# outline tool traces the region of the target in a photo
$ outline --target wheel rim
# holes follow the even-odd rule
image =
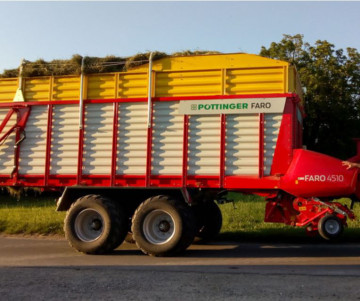
[[[145,218],[143,224],[143,232],[145,237],[150,243],[158,245],[164,244],[171,240],[175,233],[175,222],[172,216],[168,213],[162,210],[152,210]]]
[[[93,209],[85,209],[78,214],[75,220],[74,226],[76,235],[81,241],[86,242],[91,242],[97,240],[102,234],[104,229],[103,224],[103,219],[101,215],[97,211]]]
[[[327,221],[324,226],[325,226],[325,228],[326,232],[332,235],[335,235],[340,231],[340,227],[339,223],[335,220],[330,219],[330,220]]]

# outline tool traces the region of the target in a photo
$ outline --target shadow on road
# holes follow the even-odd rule
[[[218,243],[202,245],[198,244],[190,246],[185,252],[178,255],[177,257],[198,258],[281,258],[285,257],[289,258],[300,257],[314,257],[318,258],[335,257],[360,257],[360,244],[330,244],[325,243],[319,244],[272,244],[238,243],[230,242],[218,244]],[[124,244],[122,248],[114,251],[108,255],[137,256],[143,253],[134,246],[135,245]]]

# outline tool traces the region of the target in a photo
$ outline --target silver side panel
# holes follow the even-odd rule
[[[193,115],[189,117],[189,133],[188,156],[188,175],[219,175],[220,171],[220,138],[221,128],[220,115],[202,116]]]
[[[178,114],[179,102],[155,102],[153,113],[152,167],[151,175],[181,175],[183,158],[183,129],[184,115]],[[117,158],[116,175],[146,175],[147,141],[147,103],[140,102],[119,103],[119,110],[117,136]],[[226,115],[225,160],[225,176],[247,175],[256,177],[259,173],[259,114],[231,115]],[[83,175],[111,175],[114,107],[113,103],[86,104],[85,116],[83,166]],[[220,176],[221,120],[220,115],[190,115],[189,120],[188,147],[188,175]],[[63,105],[54,105],[51,146],[50,175],[77,175],[79,135],[79,105],[65,104]],[[44,106],[33,106],[25,129],[27,138],[21,143],[19,174],[37,175],[45,173],[45,162],[48,107]],[[264,123],[264,174],[269,176],[283,114],[266,113]],[[0,174],[9,176],[13,169],[14,156],[15,132],[0,147]],[[16,123],[15,113],[2,133]],[[0,109],[0,120],[5,119],[8,109]]]
[[[52,132],[50,172],[51,174],[60,175],[66,174],[70,175],[77,174],[78,147],[79,139],[79,105],[56,105],[53,110],[53,119]]]
[[[83,175],[107,175],[111,173],[112,142],[113,130],[113,117],[114,113],[113,104],[103,104],[92,104],[86,105],[85,110],[84,146],[83,159]]]
[[[259,175],[259,114],[249,114],[247,115],[227,115],[226,120],[226,133],[225,174],[226,176],[245,175]]]
[[[25,128],[26,139],[21,142],[20,147],[19,172],[21,174],[33,174],[37,175],[45,173],[46,142],[47,136],[48,112],[48,106],[33,106]]]
[[[272,162],[273,162],[273,158],[277,142],[281,124],[282,120],[282,114],[265,114],[264,138],[264,175],[270,175]]]
[[[11,135],[9,135],[7,139],[0,145],[0,174],[3,175],[10,175],[13,169],[14,163],[14,155],[15,135],[15,131],[13,131]],[[8,122],[6,126],[0,135],[2,136],[16,123],[17,115],[13,114],[11,118]],[[8,107],[7,109],[0,109],[0,122],[5,119],[6,116],[9,111]]]
[[[119,120],[117,154],[117,174],[122,175],[142,175],[146,173],[147,136],[147,103],[121,103],[119,106]]]
[[[177,113],[178,112],[179,102],[158,102],[154,104],[153,117],[153,129],[152,152],[152,174],[157,175],[181,175],[182,171],[183,147],[183,124],[184,116]]]

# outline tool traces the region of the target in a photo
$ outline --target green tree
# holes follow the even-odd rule
[[[345,54],[343,49],[335,49],[334,45],[325,40],[317,40],[313,46],[303,40],[303,35],[298,34],[293,36],[285,35],[279,43],[273,42],[268,49],[263,46],[260,52],[261,56],[287,61],[296,66],[300,79],[305,90],[304,104],[307,117],[304,123],[304,143],[310,149],[345,159],[355,154],[355,145],[351,138],[360,138],[360,55],[355,48],[347,48]]]

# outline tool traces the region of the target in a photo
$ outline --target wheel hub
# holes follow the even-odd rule
[[[166,221],[161,221],[159,225],[159,230],[162,232],[168,232],[170,229],[170,223]]]
[[[96,240],[101,237],[104,230],[102,217],[99,212],[93,209],[88,208],[81,211],[76,217],[74,223],[74,230],[76,235],[81,241],[86,242],[91,242]]]
[[[95,231],[96,231],[100,230],[102,226],[102,222],[98,219],[94,219],[91,223],[90,227]]]
[[[175,227],[175,222],[172,216],[167,212],[163,210],[157,209],[148,213],[144,220],[142,229],[145,237],[147,241],[153,244],[159,245],[164,244],[171,240],[175,233],[176,232]]]
[[[330,220],[326,222],[325,227],[326,231],[331,234],[333,235],[339,232],[340,228],[340,227],[337,221],[333,220]]]

